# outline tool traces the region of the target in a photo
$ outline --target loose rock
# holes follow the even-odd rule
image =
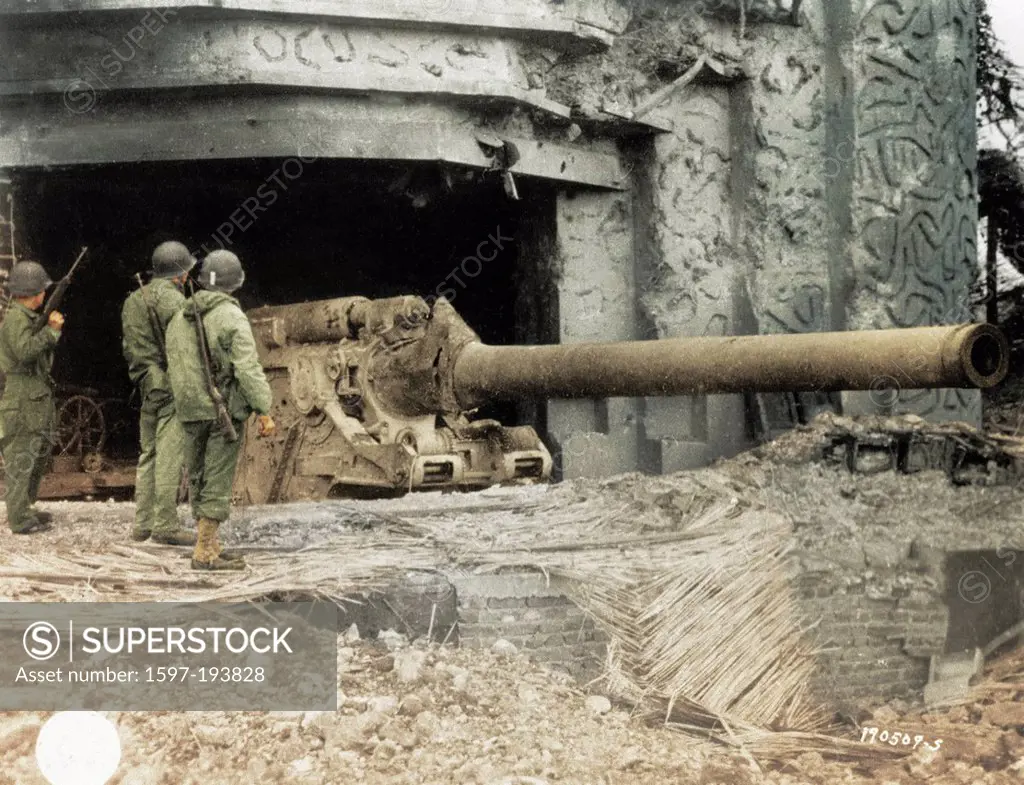
[[[413,725],[418,737],[423,741],[429,741],[434,737],[440,727],[440,720],[434,713],[428,710],[420,713],[414,720]]]
[[[319,726],[321,719],[324,715],[330,715],[334,712],[318,711],[306,711],[303,716],[300,723],[300,727],[304,729]]]
[[[997,703],[985,708],[982,714],[982,721],[989,724],[1004,727],[1024,726],[1024,702],[1014,702]]]
[[[895,710],[888,706],[883,706],[876,709],[872,712],[872,722],[880,728],[883,728],[899,722],[900,716]]]
[[[611,709],[611,701],[606,697],[598,695],[591,695],[586,700],[586,705],[589,710],[595,714],[600,715],[607,714]]]
[[[407,749],[410,749],[416,745],[416,735],[400,720],[394,720],[384,725],[380,730],[378,735],[383,739],[390,740]]]
[[[420,681],[427,656],[425,652],[415,649],[406,649],[395,653],[393,666],[399,681],[405,684],[412,684]]]
[[[219,747],[229,747],[233,742],[233,735],[230,728],[226,727],[218,727],[212,726],[200,725],[192,728],[192,732],[197,741],[204,746]]]
[[[399,715],[415,717],[427,709],[426,703],[420,696],[413,694],[403,699],[399,708]]]
[[[407,637],[390,628],[389,630],[379,632],[378,636],[378,640],[384,644],[389,651],[394,652],[401,648],[408,646],[409,641]]]
[[[310,773],[314,770],[314,762],[309,758],[303,758],[292,762],[288,769],[288,773],[292,776],[299,776]]]
[[[368,712],[377,713],[383,715],[391,715],[396,713],[399,706],[399,702],[397,698],[393,696],[376,696],[368,700]]]
[[[492,652],[497,655],[507,657],[511,657],[517,654],[517,647],[512,643],[504,639],[498,639],[491,647]]]
[[[639,747],[633,746],[626,749],[623,753],[621,759],[618,763],[618,768],[623,771],[638,767],[646,761],[647,757],[643,750]]]
[[[165,774],[165,769],[147,765],[143,765],[131,770],[121,781],[121,785],[159,785],[164,780]]]

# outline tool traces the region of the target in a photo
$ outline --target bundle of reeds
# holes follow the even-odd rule
[[[865,745],[828,733],[827,713],[814,702],[809,692],[816,661],[792,597],[786,551],[790,536],[789,522],[749,500],[730,495],[732,489],[719,485],[694,489],[686,514],[672,527],[659,526],[650,534],[626,534],[621,523],[609,529],[609,511],[592,508],[564,526],[553,524],[567,514],[556,509],[539,520],[514,520],[501,534],[502,548],[481,547],[468,536],[452,554],[481,570],[532,567],[561,582],[576,602],[589,612],[611,636],[605,679],[606,692],[629,703],[651,721],[716,740],[763,759],[787,760],[806,751],[837,759],[871,762],[903,754],[877,745]],[[633,521],[633,530],[647,528],[643,521]],[[536,544],[540,526],[549,532]],[[433,536],[445,541],[442,525]]]

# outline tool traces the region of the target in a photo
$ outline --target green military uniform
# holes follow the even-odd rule
[[[245,422],[251,413],[269,414],[272,401],[271,391],[258,358],[252,329],[237,300],[224,292],[199,290],[191,298],[197,304],[205,326],[215,378],[240,438],[235,442],[228,441],[217,427],[215,407],[207,389],[199,352],[191,303],[175,315],[167,329],[168,370],[178,418],[182,423],[186,434],[186,462],[190,477],[193,513],[197,520],[206,519],[219,524],[229,517],[232,484],[241,446],[243,442]]]
[[[134,535],[136,539],[144,539],[148,534],[169,536],[178,531],[177,498],[184,459],[184,434],[180,423],[174,415],[174,401],[161,345],[161,337],[154,334],[156,327],[165,332],[171,318],[186,302],[184,295],[170,279],[156,278],[142,289],[135,290],[126,300],[122,309],[123,353],[129,367],[129,374],[141,395],[140,434],[140,453],[137,469],[135,492],[136,511]]]
[[[12,531],[24,531],[40,522],[39,514],[32,509],[55,440],[54,425],[56,419],[52,381],[50,373],[60,332],[48,326],[33,334],[34,326],[41,316],[18,302],[12,301],[0,327],[0,368],[6,376],[6,386],[0,402],[0,452],[4,457],[7,517]]]

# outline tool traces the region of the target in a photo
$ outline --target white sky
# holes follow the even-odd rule
[[[988,0],[989,10],[992,16],[995,31],[1006,53],[1017,66],[1024,70],[1024,0]],[[1007,260],[1001,258],[999,268],[999,289],[1003,291],[1024,285],[1024,279]],[[985,237],[979,233],[979,249],[984,249]],[[984,255],[982,251],[979,255],[979,260],[983,259]]]
[[[993,20],[995,31],[1002,42],[1005,50],[1018,66],[1024,68],[1024,2],[1020,0],[989,0],[988,4]]]
[[[1024,0],[988,0],[989,11],[992,17],[994,30],[1003,50],[1017,67],[1024,72]],[[996,129],[985,128],[980,131],[980,142],[982,146],[1005,147],[1005,141]]]

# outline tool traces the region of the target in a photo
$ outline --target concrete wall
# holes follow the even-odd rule
[[[657,87],[643,67],[681,73],[702,54],[726,66],[707,70],[650,114],[670,130],[646,142],[627,145],[633,177],[636,312],[633,328],[645,337],[806,332],[963,322],[976,260],[974,84],[975,47],[973,3],[956,0],[916,0],[896,6],[855,0],[746,3],[744,15],[734,0],[674,2],[633,2],[648,37],[618,40],[608,53],[555,69],[555,79],[584,92],[586,103],[638,104]],[[740,450],[748,439],[742,400],[728,396],[637,401],[635,410],[640,426],[636,468],[664,472],[697,465]],[[980,393],[951,390],[902,390],[900,368],[878,382],[886,392],[846,394],[842,405],[848,413],[911,412],[930,418],[980,421]],[[577,407],[552,409],[551,427],[585,439],[590,428]],[[584,289],[593,267],[564,267],[563,303]],[[603,254],[598,241],[573,243],[574,256]],[[618,77],[600,88],[595,60]],[[561,308],[563,333],[577,313],[571,306]],[[628,333],[631,325],[615,324],[607,329]]]
[[[907,326],[963,320],[968,291],[976,270],[977,246],[975,87],[976,53],[974,3],[963,0],[916,0],[896,7],[856,0],[853,5],[849,68],[857,135],[853,193],[853,266],[846,304],[850,328]],[[934,419],[961,418],[980,422],[980,393],[938,389],[903,393],[896,408]],[[863,396],[850,396],[846,406],[853,412],[866,408]],[[900,373],[892,374],[898,386]]]
[[[561,193],[558,198],[556,213],[557,246],[552,262],[555,275],[559,342],[635,340],[639,337],[635,318],[635,250],[632,197],[628,194],[612,196],[587,192]],[[596,401],[552,401],[547,404],[548,431],[565,477],[604,476],[634,470],[638,466],[639,424],[639,403],[632,399],[611,399]]]
[[[676,129],[655,139],[643,170],[644,217],[637,230],[643,244],[638,263],[640,316],[647,338],[719,336],[749,332],[749,326],[737,322],[737,297],[743,285],[737,250],[737,229],[733,182],[737,161],[733,135],[733,90],[728,86],[703,84],[674,97],[665,109],[676,117]],[[678,398],[649,398],[644,401],[643,427],[649,444],[648,470],[671,471],[705,465],[712,458],[737,452],[746,445],[742,396],[693,396]]]

